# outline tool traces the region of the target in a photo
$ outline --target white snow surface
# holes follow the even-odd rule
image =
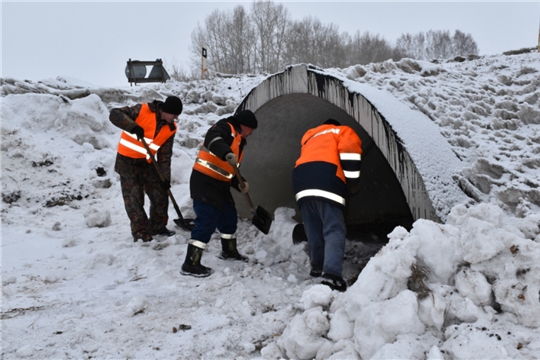
[[[324,71],[351,80],[351,86],[376,89],[369,101],[382,101],[390,94],[413,111],[420,111],[439,127],[443,138],[462,162],[449,164],[456,171],[455,178],[477,203],[452,207],[444,224],[422,219],[416,221],[410,232],[399,226],[388,235],[388,243],[351,279],[347,292],[335,292],[309,276],[309,263],[303,244],[292,245],[293,209],[278,208],[269,235],[262,234],[248,221],[240,218],[238,232],[239,250],[250,258],[249,264],[221,260],[219,236],[215,234],[201,261],[216,272],[204,280],[179,274],[190,234],[174,226],[177,216],[171,204],[169,228],[177,230],[176,236],[143,244],[132,241],[120,191],[119,180],[113,169],[120,130],[108,122],[109,109],[177,94],[184,101],[185,109],[179,120],[172,165],[172,191],[186,219],[194,216],[188,185],[192,164],[208,126],[233,112],[246,94],[266,76],[243,76],[118,88],[98,88],[85,81],[63,77],[36,82],[2,78],[2,359],[54,359],[69,358],[126,359],[540,359],[540,54],[534,53],[510,56],[488,56],[462,62],[431,63],[409,59]],[[347,251],[368,249],[348,240]]]

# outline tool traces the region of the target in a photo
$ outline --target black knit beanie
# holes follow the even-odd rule
[[[177,97],[175,96],[169,96],[163,104],[161,104],[161,110],[167,113],[175,115],[178,115],[182,113],[183,107],[182,101]]]
[[[247,126],[253,129],[257,129],[258,122],[253,112],[249,110],[244,110],[235,115],[235,116],[239,123],[243,125]]]

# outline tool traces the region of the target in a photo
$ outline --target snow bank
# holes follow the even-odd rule
[[[422,351],[437,356],[439,350],[451,358],[489,358],[512,357],[520,343],[520,354],[536,354],[540,322],[540,280],[536,275],[540,270],[538,259],[540,255],[540,217],[536,214],[520,219],[506,216],[500,208],[491,204],[479,204],[468,209],[461,205],[453,209],[446,224],[439,224],[426,220],[417,220],[409,234],[404,228],[396,228],[389,236],[389,242],[366,266],[353,286],[342,294],[338,293],[325,314],[330,324],[328,330],[319,335],[307,326],[305,318],[310,316],[310,308],[303,313],[295,316],[277,343],[281,350],[290,357],[301,359],[320,358],[318,351],[328,352],[322,338],[352,342],[356,351],[363,359],[378,358],[423,356]],[[321,294],[312,287],[304,292],[301,300],[314,299]],[[479,338],[490,338],[487,344],[495,343],[493,347],[476,344]],[[424,271],[415,274],[414,266],[420,267]],[[334,349],[329,354],[338,353],[342,350]],[[536,233],[529,233],[531,228],[537,228]],[[419,354],[409,349],[422,349]],[[419,276],[422,286],[417,286]]]

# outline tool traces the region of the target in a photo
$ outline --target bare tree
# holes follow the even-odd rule
[[[340,35],[338,26],[334,24],[323,25],[321,24],[315,40],[317,65],[318,65],[324,68],[331,67],[337,67],[345,65],[345,45],[342,41],[342,37]]]
[[[283,57],[284,64],[306,63],[310,63],[317,66],[326,67],[339,66],[345,62],[345,49],[342,36],[339,33],[338,27],[334,24],[324,25],[318,19],[308,16],[302,20],[292,22],[288,35]]]
[[[444,31],[438,31],[430,30],[426,33],[425,58],[429,60],[432,59],[445,59],[449,58],[453,56],[453,48],[452,39],[448,30]]]
[[[451,58],[458,55],[477,54],[479,49],[470,35],[457,30],[452,37],[449,31],[439,31],[431,30],[413,35],[405,33],[398,38],[394,47],[381,36],[358,31],[352,36],[345,32],[340,35],[338,26],[334,24],[324,24],[316,18],[309,16],[300,21],[291,21],[287,9],[281,4],[276,4],[271,0],[254,0],[248,14],[242,4],[229,11],[214,10],[205,20],[204,25],[199,25],[192,33],[191,51],[192,55],[192,74],[201,62],[201,50],[204,44],[207,50],[207,67],[213,71],[232,74],[276,72],[291,64],[302,63],[310,63],[323,68],[348,66],[352,64],[365,64],[385,61],[389,59],[396,60],[406,57],[424,60]],[[176,71],[177,75],[181,77],[180,71]]]
[[[401,35],[396,42],[396,48],[400,51],[408,56],[408,57],[416,59],[425,59],[425,37],[424,33],[420,33],[415,35],[407,33]]]
[[[453,37],[453,52],[454,56],[460,56],[472,54],[478,55],[479,51],[478,46],[470,34],[466,34],[458,30],[456,30]]]
[[[287,41],[283,55],[284,62],[288,64],[305,63],[311,63],[317,66],[316,53],[317,51],[314,46],[315,31],[314,19],[311,17],[307,17],[300,21],[296,21],[292,23],[287,39]]]
[[[255,60],[255,53],[253,49],[253,45],[255,41],[255,32],[247,14],[243,6],[240,5],[235,7],[232,14],[227,18],[225,39],[230,52],[229,56],[225,63],[227,68],[228,72],[236,74],[253,72]]]
[[[283,50],[285,46],[286,33],[290,23],[287,9],[282,4],[276,5],[273,1],[267,0],[261,0],[252,2],[250,15],[254,25],[257,38],[256,49],[256,57],[258,61],[258,70],[262,72],[275,72],[283,66],[281,59]]]
[[[194,55],[194,57],[200,64],[201,53],[203,45],[206,47],[208,56],[207,59],[207,65],[208,67],[217,71],[221,71],[227,67],[225,63],[230,51],[225,41],[226,27],[226,14],[215,9],[205,20],[205,26],[203,27],[199,25],[197,27],[192,33],[192,39],[191,50]]]
[[[396,42],[396,49],[409,57],[421,60],[446,59],[454,57],[458,55],[473,54],[478,54],[478,48],[476,43],[472,38],[470,34],[465,34],[457,29],[453,37],[451,36],[449,31],[439,31],[429,30],[427,33],[421,32],[415,35],[407,34],[403,34]]]
[[[204,46],[207,50],[207,66],[214,71],[225,73],[242,73],[254,71],[255,53],[253,49],[253,44],[255,40],[255,35],[253,27],[243,6],[239,5],[231,11],[220,12],[219,10],[214,10],[205,20],[205,27],[199,25],[192,33],[191,51],[193,63],[200,64],[202,47]]]
[[[366,64],[374,62],[379,62],[391,59],[395,56],[394,48],[383,38],[378,35],[379,34],[372,35],[368,32],[361,33],[357,31],[348,45],[348,58],[350,64]]]

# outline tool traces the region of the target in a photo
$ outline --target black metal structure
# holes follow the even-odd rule
[[[161,59],[157,59],[154,61],[141,61],[128,59],[125,71],[126,76],[131,85],[139,83],[160,82],[167,82],[165,81],[171,78],[163,66],[163,63]],[[147,78],[147,66],[152,66],[150,73]]]

